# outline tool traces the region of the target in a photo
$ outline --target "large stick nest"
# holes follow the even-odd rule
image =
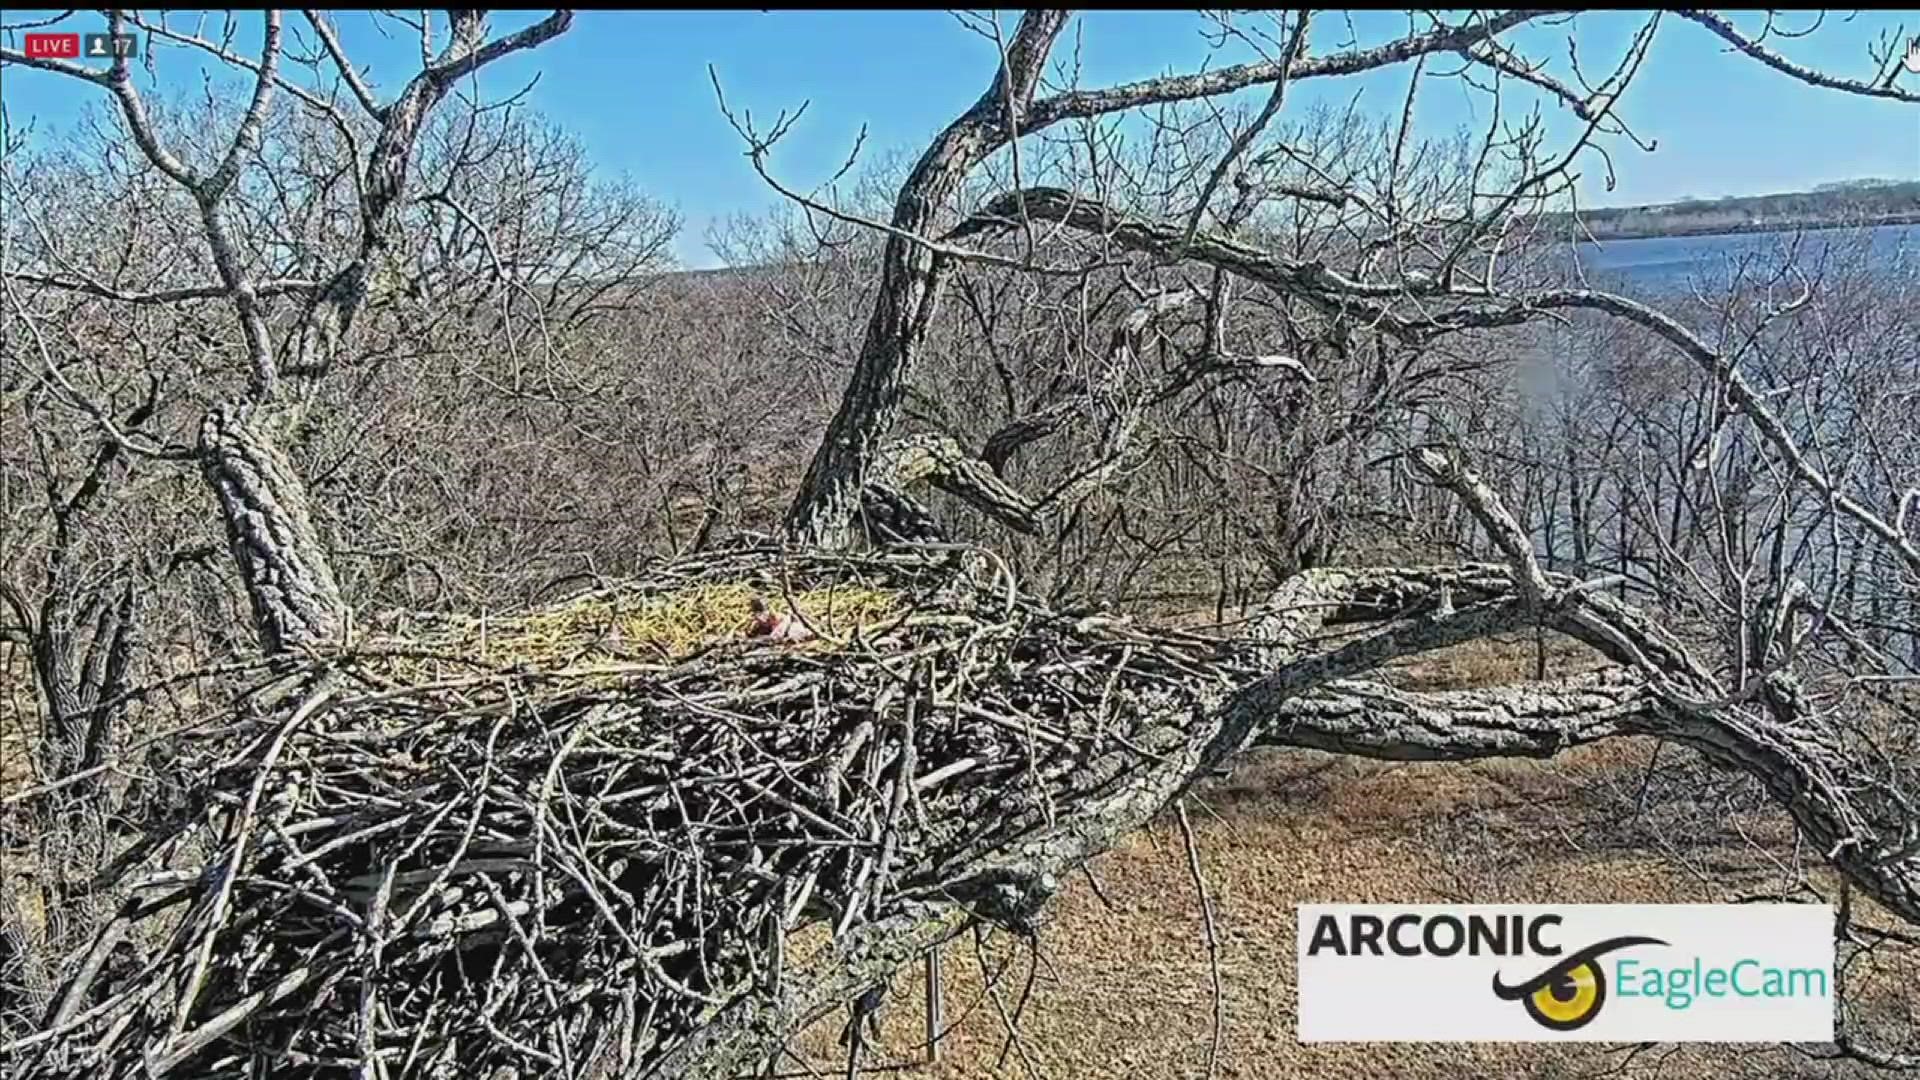
[[[135,882],[120,917],[84,959],[41,1033],[11,1048],[19,1076],[367,1076],[614,1075],[659,1059],[731,1001],[772,987],[787,931],[822,922],[840,934],[925,898],[976,897],[981,916],[1015,926],[1032,913],[981,869],[1084,792],[1089,761],[1129,744],[1130,731],[1220,692],[1233,649],[1222,641],[1049,610],[951,552],[795,557],[748,550],[669,565],[646,577],[513,619],[434,624],[403,645],[388,641],[309,659],[237,697],[231,725],[191,749],[184,765],[204,780],[187,821],[161,848],[169,867]],[[779,644],[742,635],[748,597],[757,592],[814,627],[815,641]]]

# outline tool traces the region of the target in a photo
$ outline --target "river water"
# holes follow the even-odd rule
[[[1865,230],[1854,228],[1813,230],[1797,233],[1763,232],[1582,242],[1569,258],[1569,269],[1596,286],[1647,296],[1700,286],[1710,295],[1720,291],[1743,265],[1748,280],[1771,273],[1791,258],[1808,274],[1846,264],[1862,254],[1859,247],[1865,233],[1865,258],[1876,271],[1913,277],[1920,268],[1920,225],[1888,225]]]

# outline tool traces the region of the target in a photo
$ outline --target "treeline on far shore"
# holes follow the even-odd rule
[[[1825,185],[1810,191],[1708,200],[1690,199],[1667,204],[1580,210],[1578,234],[1590,234],[1595,239],[1623,239],[1860,226],[1920,223],[1920,181],[1864,180]],[[1569,214],[1554,215],[1558,222],[1572,224]]]

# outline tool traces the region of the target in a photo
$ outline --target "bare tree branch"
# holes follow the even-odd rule
[[[333,61],[341,77],[368,116],[376,120],[383,120],[384,110],[378,103],[369,87],[346,55],[329,20],[322,12],[312,9],[303,9],[303,14],[316,33],[328,55]]]
[[[1738,51],[1780,72],[1810,85],[1865,96],[1908,102],[1920,102],[1920,94],[1895,87],[1889,83],[1877,84],[1833,76],[1813,68],[1790,61],[1739,31],[1728,19],[1713,10],[1675,9],[1675,14],[1703,26],[1730,44]]]

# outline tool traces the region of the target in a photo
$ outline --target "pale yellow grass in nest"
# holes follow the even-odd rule
[[[802,591],[787,596],[742,583],[713,583],[653,595],[597,593],[519,616],[458,619],[444,637],[436,635],[435,648],[456,650],[482,663],[499,666],[575,664],[596,659],[682,658],[721,641],[746,639],[754,595],[764,595],[775,612],[794,612],[819,638],[782,647],[827,650],[844,643],[858,630],[884,624],[900,616],[904,605],[900,593],[850,583]]]

